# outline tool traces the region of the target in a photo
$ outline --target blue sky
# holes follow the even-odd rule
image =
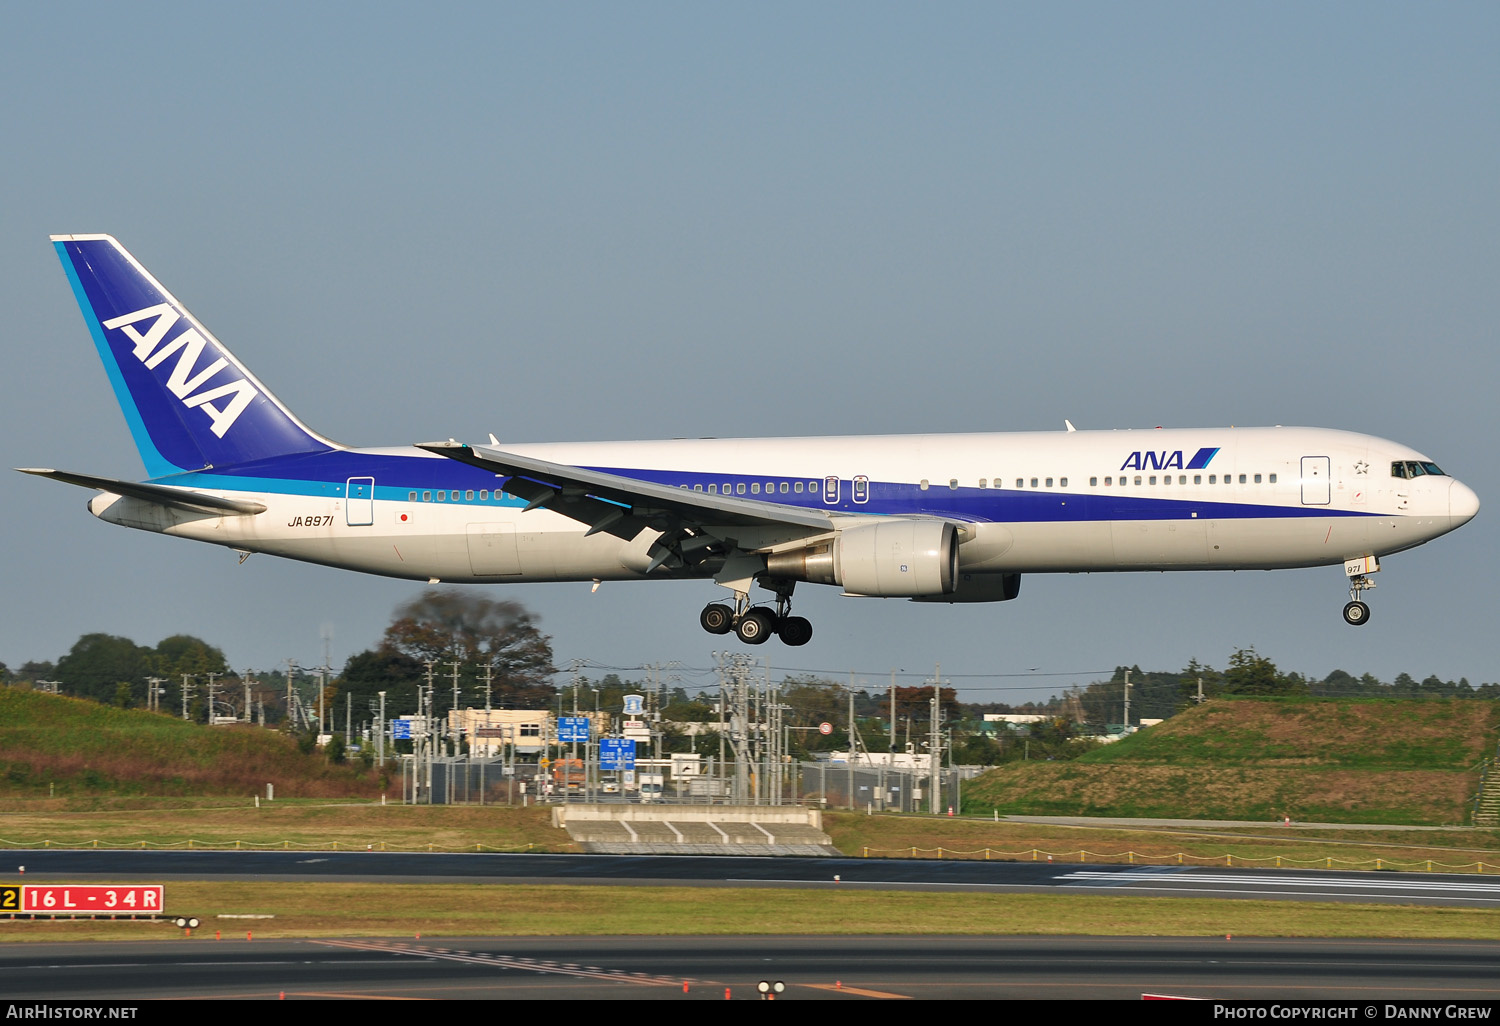
[[[776,663],[880,681],[892,667],[966,675],[1106,672],[1119,662],[1169,669],[1252,645],[1286,669],[1500,680],[1489,580],[1496,549],[1496,326],[1500,321],[1500,9],[1491,4],[461,5],[38,4],[11,9],[1,44],[0,256],[14,364],[0,418],[4,464],[136,477],[141,469],[46,236],[57,231],[114,233],[310,426],[349,444],[397,444],[433,438],[533,440],[1040,429],[1286,423],[1348,428],[1410,443],[1476,489],[1487,508],[1463,531],[1385,562],[1368,628],[1346,628],[1342,571],[1028,577],[1019,602],[963,609],[841,598],[833,588],[798,592],[819,633],[806,649],[756,649]],[[56,659],[85,631],[116,632],[146,644],[185,631],[223,647],[236,667],[321,658],[320,631],[332,627],[334,661],[371,645],[414,586],[169,540],[94,522],[84,492],[12,474],[2,484],[14,517],[0,570],[9,584],[0,660]],[[538,611],[561,659],[709,666],[716,640],[695,625],[712,584],[519,586],[502,592]],[[971,698],[1036,698],[1071,678],[965,677]]]

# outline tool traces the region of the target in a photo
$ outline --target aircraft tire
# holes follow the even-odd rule
[[[700,614],[700,624],[704,630],[712,634],[720,635],[729,633],[734,628],[733,617],[733,612],[727,605],[719,604],[710,604],[704,608]]]
[[[1361,626],[1368,622],[1370,615],[1369,605],[1361,601],[1351,601],[1344,607],[1343,614],[1346,623],[1355,626]]]
[[[752,609],[742,616],[735,628],[736,633],[740,640],[746,644],[753,645],[763,644],[774,633],[775,623],[774,615],[764,609]]]
[[[781,641],[789,647],[798,647],[806,644],[811,640],[813,629],[810,621],[803,617],[794,617],[783,618],[777,626],[777,633]]]

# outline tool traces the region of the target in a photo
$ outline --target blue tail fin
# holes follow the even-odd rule
[[[154,478],[282,456],[325,451],[337,446],[306,428],[180,303],[112,237],[105,235],[59,235],[52,238],[150,477]]]

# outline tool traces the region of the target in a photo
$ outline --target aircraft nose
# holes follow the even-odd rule
[[[1461,482],[1455,480],[1450,484],[1449,497],[1450,517],[1460,524],[1465,523],[1473,518],[1477,514],[1480,504],[1478,497],[1473,490]]]

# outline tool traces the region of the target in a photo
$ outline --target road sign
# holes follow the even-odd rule
[[[563,742],[589,742],[589,718],[580,716],[568,716],[559,718],[559,740]]]
[[[635,767],[635,741],[631,739],[605,738],[600,740],[600,769],[606,771],[633,771]]]
[[[823,735],[828,735],[832,733],[833,727],[831,723],[827,722],[822,722],[819,726],[819,732]]]

